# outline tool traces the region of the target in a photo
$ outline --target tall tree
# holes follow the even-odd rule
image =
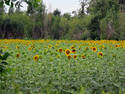
[[[85,6],[87,5],[87,1],[89,0],[80,0],[81,8],[80,9],[80,13],[78,14],[83,15],[85,14]]]
[[[3,13],[4,9],[3,10],[4,4],[4,2],[2,1],[0,1],[0,15]]]
[[[92,18],[88,26],[89,31],[90,29],[92,39],[100,39],[101,30],[100,27],[101,20],[105,19],[105,20],[108,26],[109,23],[109,26],[113,28],[113,24],[115,23],[118,16],[119,9],[119,5],[118,0],[92,0],[90,3],[89,8],[89,12],[92,16]]]
[[[54,9],[53,15],[56,16],[60,16],[61,14],[61,13],[57,8],[55,11]]]

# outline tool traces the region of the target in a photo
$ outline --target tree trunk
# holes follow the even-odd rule
[[[1,16],[4,11],[4,9],[2,8],[0,8],[0,14]]]

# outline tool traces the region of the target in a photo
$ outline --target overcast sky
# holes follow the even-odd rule
[[[54,11],[57,7],[62,13],[68,12],[71,13],[72,11],[77,10],[81,7],[80,6],[79,0],[43,0],[43,1],[45,4],[48,10],[48,12],[53,12],[53,9]]]
[[[46,6],[46,8],[48,12],[52,12],[57,8],[61,11],[62,15],[64,13],[68,13],[66,12],[71,13],[73,12],[71,11],[76,11],[80,8],[80,4],[79,0],[43,0],[43,1]],[[22,5],[24,7],[20,9],[22,10],[26,10],[27,6],[24,2]],[[6,8],[8,9],[7,5]]]

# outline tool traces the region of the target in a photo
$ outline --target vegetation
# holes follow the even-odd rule
[[[125,90],[125,53],[125,40],[125,1],[123,0],[80,0],[81,8],[77,11],[73,11],[72,14],[68,13],[62,14],[60,10],[56,9],[53,13],[48,13],[44,4],[43,0],[0,0],[0,64],[0,94],[124,94]],[[21,10],[22,6],[22,2],[27,4],[27,10],[23,11]],[[8,6],[8,9],[5,7]]]
[[[9,55],[9,53],[7,52],[3,53],[1,49],[0,51],[0,74],[1,74],[6,71],[6,66],[8,63],[4,60],[8,60],[7,59]]]
[[[46,8],[42,0],[3,0],[1,1],[0,2],[0,38],[4,39],[5,38],[9,38],[9,39],[13,38],[17,38],[24,39],[22,38],[29,39],[73,39],[80,40],[91,39],[95,40],[100,39],[106,39],[121,40],[125,39],[125,23],[124,19],[125,15],[125,5],[124,0],[80,0],[81,6],[81,7],[78,12],[74,10],[72,15],[68,13],[61,14],[61,12],[57,9],[52,13],[47,13]],[[22,3],[25,2],[28,6],[26,11],[21,11]],[[5,8],[5,4],[10,6],[8,10],[10,11],[6,12]],[[85,7],[88,6],[87,8]]]
[[[124,67],[125,59],[125,53],[124,55],[125,47],[125,41],[90,41],[68,41],[64,40],[60,41],[42,40],[33,41],[19,40],[0,40],[0,46],[4,52],[7,51],[11,54],[10,55],[7,60],[9,63],[7,68],[10,70],[4,77],[3,75],[3,80],[0,81],[0,94],[3,94],[5,91],[5,94],[12,92],[11,94],[46,94],[102,94],[124,94],[125,88],[124,90],[125,72],[125,65]]]

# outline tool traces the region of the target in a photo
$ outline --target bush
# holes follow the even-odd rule
[[[0,31],[1,35],[0,38],[8,38],[6,39],[10,38],[8,39],[13,38],[23,38],[27,37],[30,38],[32,37],[31,33],[32,35],[33,24],[34,24],[30,18],[30,17],[25,14],[21,13],[14,13],[16,14],[9,15],[5,14],[1,17],[0,18],[1,18],[0,27]]]

